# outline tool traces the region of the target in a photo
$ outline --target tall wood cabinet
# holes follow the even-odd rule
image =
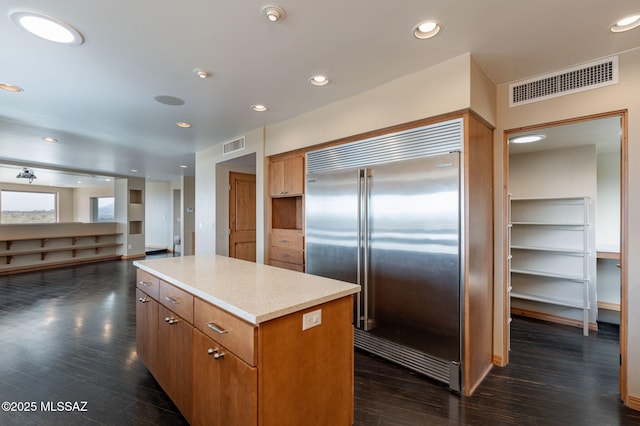
[[[269,243],[269,265],[304,272],[304,157],[302,153],[275,156],[271,158],[269,164],[269,178],[271,217],[271,225]]]

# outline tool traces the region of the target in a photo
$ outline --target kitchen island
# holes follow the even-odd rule
[[[278,425],[349,425],[353,423],[353,295],[361,290],[357,285],[216,255],[195,255],[133,262],[137,268],[137,354],[191,424]]]

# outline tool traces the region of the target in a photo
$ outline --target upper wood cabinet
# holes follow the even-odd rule
[[[301,154],[270,161],[269,171],[269,195],[275,197],[302,195],[304,191],[304,156]]]

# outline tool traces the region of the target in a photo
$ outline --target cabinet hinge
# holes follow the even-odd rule
[[[232,187],[230,183],[228,186],[228,191],[231,191]]]

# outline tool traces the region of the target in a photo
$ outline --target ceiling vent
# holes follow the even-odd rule
[[[597,88],[618,83],[618,57],[615,56],[546,75],[510,84],[509,89],[509,106],[511,107],[552,98],[578,92]]]
[[[245,137],[243,136],[230,141],[223,144],[223,155],[227,155],[232,153],[235,152],[240,151],[245,149]]]

